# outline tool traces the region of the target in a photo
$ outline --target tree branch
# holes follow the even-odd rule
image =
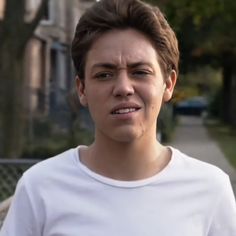
[[[3,20],[0,20],[0,36],[1,36],[3,32],[2,33],[3,27]]]
[[[33,20],[29,23],[25,23],[23,28],[24,34],[24,38],[22,40],[22,44],[25,45],[30,37],[32,36],[42,17],[45,9],[47,5],[48,1],[49,0],[42,0],[42,1],[39,7]]]
[[[4,24],[7,26],[15,26],[12,28],[20,28],[24,22],[25,6],[25,1],[13,0],[7,0],[5,1],[4,14]]]

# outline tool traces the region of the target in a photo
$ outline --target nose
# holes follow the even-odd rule
[[[113,95],[116,97],[123,97],[132,96],[134,93],[134,89],[132,81],[129,77],[129,76],[126,71],[120,71],[119,75],[117,75],[117,78],[116,78],[113,90]]]

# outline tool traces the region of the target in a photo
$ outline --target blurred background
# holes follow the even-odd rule
[[[0,0],[0,201],[13,194],[16,181],[25,169],[39,161],[82,143],[87,144],[93,140],[93,126],[87,110],[80,106],[74,87],[75,72],[71,62],[70,47],[76,24],[84,10],[93,4],[96,0]],[[163,10],[169,22],[176,32],[181,53],[180,64],[180,72],[177,87],[172,101],[163,107],[158,123],[158,138],[165,143],[170,142],[178,124],[178,116],[196,116],[202,118],[209,133],[219,144],[232,165],[236,165],[236,21],[236,1],[232,0],[152,0],[148,1],[157,5]]]

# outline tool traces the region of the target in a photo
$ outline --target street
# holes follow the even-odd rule
[[[220,168],[230,176],[231,182],[236,196],[236,171],[234,167],[230,165],[230,164],[217,144],[214,140],[212,140],[203,124],[203,121],[201,117],[189,116],[179,116],[178,119],[178,125],[176,128],[174,136],[172,142],[168,145],[170,145],[195,158],[212,164],[217,166]]]

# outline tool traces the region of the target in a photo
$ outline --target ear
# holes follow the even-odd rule
[[[87,100],[85,90],[85,84],[84,80],[81,80],[77,75],[76,78],[76,83],[77,91],[81,105],[82,105],[86,107],[87,105]]]
[[[173,93],[177,78],[177,75],[175,70],[172,70],[170,74],[166,80],[165,83],[165,89],[163,97],[163,101],[165,102],[169,101],[172,97]]]

